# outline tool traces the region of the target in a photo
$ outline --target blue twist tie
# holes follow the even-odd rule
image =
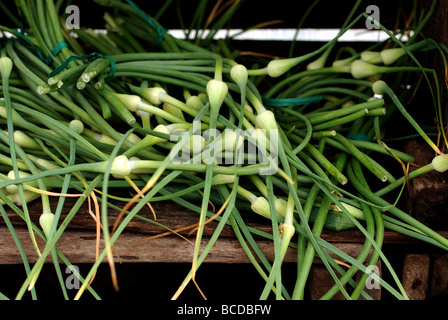
[[[278,98],[262,98],[263,103],[268,106],[274,107],[295,106],[303,105],[311,103],[315,103],[320,102],[323,98],[323,96],[311,96],[313,97],[292,98],[276,99]]]
[[[371,140],[372,139],[368,136],[362,133],[351,133],[347,135],[347,138],[353,140],[363,141],[370,142]]]
[[[52,53],[45,58],[41,52],[28,38],[25,34],[23,24],[21,21],[19,28],[12,30],[16,32],[16,36],[21,40],[25,42],[32,48],[33,48],[37,55],[45,64],[49,65],[53,60],[52,56],[56,56],[60,53],[63,48],[68,47],[68,44],[64,41],[62,41],[58,44],[56,46],[51,52]],[[4,34],[2,30],[3,36]]]
[[[34,49],[37,55],[41,60],[47,64],[47,59],[45,58],[44,57],[40,51],[27,37],[24,32],[23,24],[21,22],[21,26],[18,29],[12,30],[17,32],[17,34],[16,34],[20,40],[22,40],[32,48]]]
[[[155,30],[158,36],[158,43],[161,44],[164,35],[168,30],[164,28],[160,28],[160,26],[149,16],[142,11],[134,2],[130,0],[126,0],[126,2],[146,20]]]
[[[64,70],[68,65],[71,62],[77,60],[82,60],[87,59],[89,63],[90,62],[98,58],[105,58],[109,59],[110,63],[110,71],[108,75],[108,78],[113,77],[114,74],[116,70],[116,64],[112,57],[103,55],[96,52],[88,55],[74,56],[70,57],[66,60],[59,66],[51,72],[48,76],[50,78],[58,74]]]
[[[47,65],[51,63],[53,60],[52,56],[56,56],[61,52],[63,48],[68,47],[68,45],[65,41],[61,41],[60,43],[56,45],[54,49],[52,50],[50,56],[49,54],[45,60],[45,61]]]

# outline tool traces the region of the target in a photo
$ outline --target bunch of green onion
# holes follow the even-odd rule
[[[336,283],[321,299],[329,299],[340,291],[348,299],[371,298],[364,290],[367,277],[372,277],[398,299],[406,299],[407,295],[382,249],[384,230],[394,230],[447,250],[448,240],[384,199],[383,195],[398,192],[397,201],[409,180],[432,170],[443,172],[448,168],[448,159],[403,106],[419,85],[419,74],[429,83],[436,81],[435,71],[421,65],[415,54],[430,50],[447,50],[418,32],[431,13],[416,22],[415,32],[406,44],[379,25],[390,36],[392,48],[384,49],[384,42],[361,52],[351,50],[348,58],[338,51],[334,63],[328,60],[337,49],[335,44],[339,37],[366,15],[355,16],[351,12],[338,37],[311,53],[297,57],[267,60],[263,68],[252,68],[246,60],[232,55],[225,42],[179,40],[169,35],[155,19],[143,12],[131,1],[96,1],[115,10],[105,16],[107,34],[96,34],[87,29],[75,30],[78,37],[72,37],[57,17],[64,1],[39,0],[33,1],[18,0],[18,5],[26,30],[0,28],[13,34],[13,38],[3,40],[0,62],[2,98],[0,102],[1,141],[0,146],[0,211],[11,233],[16,234],[6,212],[11,209],[25,221],[39,258],[31,268],[20,242],[16,242],[27,272],[27,277],[15,298],[21,299],[29,290],[36,299],[35,287],[43,263],[51,254],[64,297],[68,298],[58,261],[71,264],[57,248],[57,242],[81,206],[89,199],[99,203],[97,220],[105,245],[87,275],[76,274],[83,284],[75,298],[79,299],[86,290],[99,299],[91,283],[100,264],[107,257],[115,285],[118,289],[112,247],[131,220],[139,219],[144,223],[158,223],[138,214],[146,205],[156,201],[173,201],[198,214],[195,248],[191,271],[172,297],[177,299],[190,281],[196,283],[195,276],[225,226],[230,225],[255,269],[266,282],[260,299],[304,299],[307,280],[315,256],[321,258]],[[432,162],[410,173],[405,169],[414,157],[386,144],[384,128],[392,115],[399,113],[438,154]],[[353,258],[319,236],[325,228],[336,230],[358,228],[366,238],[358,257]],[[289,248],[297,249],[297,280],[289,293],[282,281],[282,261]],[[247,226],[243,216],[248,213],[261,216],[272,228],[272,234]],[[256,245],[258,236],[273,240],[275,260],[270,262]],[[376,264],[380,258],[392,275],[394,283],[388,283],[365,267]],[[214,233],[204,249],[200,247],[206,219],[217,221]],[[29,204],[40,199],[43,209],[39,224],[30,220]],[[220,29],[238,8],[236,1],[213,26]],[[121,210],[115,226],[107,226],[109,208]],[[63,221],[64,203],[69,195],[78,198]],[[439,93],[433,94],[436,115],[442,124]],[[248,146],[259,146],[266,154],[250,155]],[[328,252],[347,262],[351,267],[344,270]],[[379,160],[389,156],[398,166],[390,168]],[[58,198],[56,212],[51,211],[50,197]],[[204,12],[206,1],[200,1],[196,19]],[[209,201],[220,207],[218,214],[209,210]],[[36,236],[46,240],[45,248],[38,248]],[[359,269],[365,274],[357,283],[353,277]],[[180,153],[189,155],[186,161],[175,160]],[[132,191],[133,197],[124,197],[120,190]],[[122,200],[122,208],[112,204],[112,200]],[[400,89],[402,84],[410,85],[409,91]],[[346,284],[354,288],[349,295]]]

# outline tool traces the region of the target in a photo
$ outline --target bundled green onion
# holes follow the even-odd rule
[[[13,210],[25,220],[39,259],[32,269],[24,256],[27,276],[16,297],[20,299],[30,290],[34,298],[40,270],[50,254],[55,264],[56,272],[61,274],[58,258],[69,264],[57,247],[58,239],[86,199],[101,198],[100,221],[105,245],[87,276],[77,275],[83,283],[75,298],[79,299],[87,289],[95,298],[100,298],[90,285],[100,263],[106,258],[110,266],[114,286],[118,289],[119,283],[115,273],[112,247],[131,220],[139,218],[143,207],[156,201],[174,201],[199,215],[191,270],[172,297],[178,298],[191,281],[199,288],[205,284],[196,283],[196,274],[226,224],[230,225],[255,268],[266,284],[259,298],[302,299],[314,256],[321,258],[336,283],[321,299],[329,299],[340,291],[347,299],[370,298],[364,289],[367,277],[372,277],[399,299],[406,299],[407,295],[382,249],[384,229],[395,230],[447,250],[448,240],[384,199],[383,195],[402,190],[410,179],[433,170],[444,172],[448,167],[448,159],[432,139],[403,107],[420,84],[421,73],[429,84],[434,80],[435,71],[422,66],[415,54],[439,48],[438,44],[416,32],[406,44],[391,34],[393,48],[380,49],[386,43],[342,57],[335,44],[340,36],[366,15],[354,16],[352,11],[337,38],[311,53],[286,59],[263,60],[264,66],[253,68],[250,59],[233,55],[224,41],[214,45],[212,39],[177,40],[131,1],[96,1],[115,10],[105,15],[106,34],[97,34],[85,29],[76,30],[78,38],[73,38],[60,22],[54,1],[42,0],[33,5],[25,1],[16,1],[25,21],[25,32],[19,33],[4,26],[0,29],[13,32],[13,39],[3,39],[0,66],[2,81],[0,148],[0,197],[2,214],[6,220],[6,210]],[[395,169],[414,161],[413,157],[389,145],[385,132],[391,115],[400,114],[438,154],[432,162],[410,173]],[[351,257],[320,237],[324,229],[342,230],[357,227],[366,238],[359,257]],[[297,249],[298,274],[291,293],[282,282],[281,267],[286,251]],[[255,240],[259,235],[273,241],[275,260],[270,262],[260,251]],[[375,265],[380,258],[392,275],[394,283],[390,284],[371,272],[365,265]],[[261,222],[272,226],[272,234],[255,229],[245,224],[244,214],[258,215]],[[112,199],[123,200],[119,217],[110,232],[107,218]],[[200,248],[205,223],[209,218],[218,221],[213,235],[205,248]],[[44,209],[37,226],[29,219],[29,205],[40,198]],[[69,195],[79,197],[64,221],[60,219],[65,200]],[[436,117],[442,116],[438,92],[433,95]],[[238,9],[238,2],[223,11],[226,20]],[[56,213],[50,210],[50,193],[59,199]],[[345,271],[328,252],[346,261],[351,267]],[[385,156],[395,160],[397,168],[381,162]],[[220,208],[218,214],[209,211],[210,200]],[[216,17],[212,32],[223,26],[223,21]],[[46,246],[39,249],[35,235],[45,239]],[[360,269],[365,274],[357,283],[353,275]],[[429,13],[415,26],[418,31],[429,17]],[[203,12],[206,1],[201,1],[196,18]],[[124,197],[120,190],[133,193],[133,197]],[[64,298],[69,296],[61,282]],[[349,295],[346,284],[354,288]]]

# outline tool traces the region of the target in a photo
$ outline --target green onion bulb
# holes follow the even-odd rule
[[[111,175],[117,178],[124,177],[130,175],[130,174],[132,170],[129,159],[125,156],[124,155],[120,155],[116,157],[113,160],[110,171]],[[104,164],[107,165],[107,162]]]
[[[384,95],[386,92],[387,87],[388,87],[386,83],[382,80],[378,80],[373,83],[372,88],[373,92],[378,95]]]
[[[256,127],[265,130],[265,134],[268,139],[270,139],[272,131],[277,131],[278,129],[277,123],[273,112],[269,110],[265,110],[257,115],[256,120]]]
[[[13,184],[9,185],[4,188],[10,193],[13,194],[18,192],[18,188],[17,185]],[[10,180],[15,180],[16,178],[16,176],[14,170],[10,170],[7,176]],[[31,174],[26,172],[20,171],[19,172],[19,178],[24,178],[30,176],[31,176]],[[25,185],[29,185],[32,186],[37,187],[37,182],[35,181],[32,181],[25,183]]]
[[[164,102],[162,107],[164,111],[168,112],[168,113],[172,114],[178,118],[182,120],[185,120],[182,110],[175,106],[167,102]]]
[[[39,144],[37,142],[22,131],[20,130],[15,130],[13,136],[14,134],[14,140],[16,144],[23,148],[35,149],[39,150],[40,148]],[[7,135],[8,135],[8,131],[3,130],[3,132]]]
[[[223,134],[221,135],[222,141],[221,140],[222,145],[222,149],[228,151],[236,151],[236,150],[240,149],[244,142],[244,139],[241,133],[238,136],[238,132],[233,130],[225,130]]]
[[[405,51],[403,48],[390,48],[381,51],[380,54],[382,61],[385,65],[389,65],[394,63],[400,58],[407,53]]]
[[[23,193],[24,203],[19,193],[9,194],[7,197],[12,201],[19,206],[23,206],[25,203],[29,203],[34,200],[40,197],[41,195],[38,193],[27,190],[24,190]]]
[[[185,104],[190,107],[196,110],[198,110],[204,106],[204,103],[200,96],[196,95],[190,95],[186,100]]]
[[[256,213],[264,217],[269,219],[271,218],[271,214],[268,200],[264,197],[259,196],[252,200],[251,205],[251,209]],[[279,198],[275,198],[275,209],[277,213],[284,217],[286,214],[287,201],[283,199]]]
[[[431,164],[434,169],[435,170],[439,172],[446,172],[444,171],[448,170],[448,159],[446,155],[439,155],[435,157],[434,157],[431,163]]]
[[[50,212],[45,212],[47,213],[42,213],[39,219],[39,223],[43,230],[47,238],[49,237],[54,220],[55,216],[54,214]]]
[[[276,198],[275,201],[275,206],[277,213],[278,213],[282,216],[285,217],[287,209],[287,201],[284,199],[280,198]]]
[[[354,217],[360,220],[365,220],[365,218],[364,214],[362,210],[358,208],[353,206],[346,203],[341,203],[342,206]],[[342,210],[338,205],[337,207],[336,205],[332,207],[335,211],[342,211]]]
[[[307,70],[313,70],[320,69],[324,67],[327,59],[327,54],[322,54],[320,57],[313,61],[309,63],[306,67]]]
[[[212,183],[213,185],[226,184],[230,184],[234,183],[235,179],[235,175],[223,174],[218,174],[212,177]]]
[[[228,87],[226,83],[220,80],[212,79],[207,83],[206,87],[206,91],[209,99],[210,105],[210,110],[211,118],[217,119],[218,114],[221,106],[228,92]]]
[[[377,66],[359,59],[357,59],[351,63],[351,72],[352,76],[356,79],[360,79],[380,74],[386,71],[388,69],[385,67]]]
[[[84,130],[84,125],[82,121],[75,119],[69,123],[69,127],[70,129],[78,134],[81,134]]]
[[[12,69],[13,65],[12,60],[8,57],[1,57],[0,60],[0,71],[2,75],[2,77],[8,78],[10,76]]]
[[[189,141],[186,142],[182,147],[182,149],[190,154],[195,155],[199,154],[204,148],[206,146],[206,142],[202,135],[198,135],[194,134],[189,137]]]
[[[368,63],[374,64],[378,64],[383,62],[383,60],[381,58],[381,53],[377,51],[363,51],[361,54],[361,60],[362,60]]]
[[[249,130],[251,136],[256,142],[258,147],[268,147],[269,145],[269,141],[266,135],[266,134],[265,130],[258,128],[253,129]]]
[[[251,209],[256,213],[266,218],[270,219],[271,217],[270,211],[269,208],[269,204],[267,199],[263,197],[257,197],[251,204]]]
[[[248,78],[248,73],[247,69],[244,65],[238,64],[231,68],[230,75],[233,81],[241,88],[246,86]]]
[[[337,67],[350,66],[350,65],[353,60],[353,58],[351,57],[347,57],[349,58],[335,60],[332,64],[332,67]]]
[[[159,87],[153,87],[149,88],[145,88],[141,90],[142,94],[142,97],[147,100],[150,104],[156,105],[160,105],[163,101],[162,100],[162,96],[166,94],[166,92],[163,88]]]
[[[35,156],[31,154],[29,154],[28,157],[34,162],[40,166],[48,170],[58,169],[62,168],[58,165],[54,163],[56,162],[51,161],[41,158]]]
[[[137,110],[137,106],[141,103],[141,99],[139,96],[135,95],[125,94],[113,93],[113,95],[117,97],[120,102],[130,111],[134,112]]]
[[[268,64],[266,68],[266,70],[267,74],[271,77],[278,77],[282,75],[293,67],[297,65],[301,60],[302,59],[293,58],[289,58],[291,59],[283,59],[271,60]]]

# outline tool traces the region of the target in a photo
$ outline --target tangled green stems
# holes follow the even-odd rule
[[[399,58],[404,56],[400,50],[381,54],[369,53],[375,58],[380,57],[387,67],[366,65],[358,60],[369,56],[351,51],[350,64],[326,67],[325,63],[338,38],[365,15],[361,15],[350,24],[348,19],[338,37],[315,52],[300,57],[269,63],[267,68],[248,70],[243,65],[202,48],[165,34],[160,44],[157,39],[157,28],[148,28],[148,21],[132,6],[116,1],[109,4],[125,15],[122,19],[111,15],[106,17],[110,34],[98,36],[83,30],[79,31],[80,40],[65,39],[73,45],[66,47],[47,66],[36,53],[16,41],[10,41],[3,51],[14,61],[16,72],[17,87],[12,87],[2,78],[5,100],[1,104],[2,123],[8,126],[8,134],[0,133],[2,154],[2,165],[16,171],[26,169],[31,175],[0,182],[0,188],[18,186],[22,193],[30,188],[28,182],[39,182],[43,191],[53,185],[65,193],[71,186],[84,194],[58,228],[57,224],[66,198],[61,197],[49,232],[42,233],[34,224],[27,225],[46,239],[47,243],[36,265],[28,271],[28,276],[17,297],[21,299],[28,287],[32,288],[47,255],[63,257],[56,247],[57,241],[83,201],[98,186],[103,192],[101,199],[102,223],[107,229],[107,212],[110,207],[121,210],[108,202],[113,196],[107,191],[115,187],[128,187],[129,179],[144,192],[130,199],[115,197],[126,202],[135,201],[135,207],[123,209],[123,221],[117,221],[112,233],[105,231],[105,248],[85,279],[76,299],[87,289],[101,261],[107,257],[114,276],[111,248],[131,220],[137,217],[146,202],[172,200],[199,214],[199,224],[192,267],[174,297],[178,297],[185,286],[192,280],[226,224],[231,225],[255,269],[266,282],[261,298],[266,300],[272,292],[277,299],[302,298],[312,261],[315,255],[321,258],[336,283],[321,299],[329,299],[340,290],[347,299],[370,298],[364,291],[365,278],[371,276],[400,300],[408,298],[381,249],[385,228],[396,230],[443,248],[447,247],[447,242],[380,197],[404,185],[405,177],[396,179],[375,160],[375,153],[391,154],[403,162],[411,162],[414,158],[374,142],[374,134],[380,142],[382,121],[387,121],[383,99],[370,99],[372,92],[386,94],[412,124],[392,90],[367,80],[350,79],[358,74],[351,69],[361,64],[374,72],[383,72],[385,80],[390,71],[401,80],[403,71],[431,73],[422,67],[389,67],[392,52]],[[264,165],[221,166],[213,163],[172,163],[170,157],[182,149],[182,143],[171,143],[168,131],[157,130],[157,125],[184,126],[189,134],[206,129],[244,128],[251,132],[264,128],[274,128],[280,131],[279,152],[280,165],[276,175],[260,177]],[[321,239],[320,235],[334,206],[339,207],[343,213],[367,238],[358,258],[352,258]],[[58,25],[55,5],[40,0],[35,5],[19,0],[38,45],[44,55],[64,39]],[[244,209],[237,200],[243,192],[267,201],[267,208],[262,216],[269,218],[273,229],[271,235],[247,226],[239,211]],[[283,282],[281,268],[285,253],[291,246],[298,249],[298,278],[291,296]],[[262,104],[263,98],[309,97],[322,94],[322,104],[269,108]],[[64,70],[48,79],[48,74],[76,53],[84,54],[81,44],[88,43],[101,54],[108,55],[114,62],[116,69],[111,68],[111,59],[100,58],[90,61],[79,59],[71,61]],[[375,275],[363,265],[371,248],[373,253],[368,263],[375,264],[380,257],[391,271],[398,290]],[[149,103],[151,85],[159,93],[153,107],[137,111],[119,97],[132,94]],[[220,222],[203,252],[199,253],[205,217],[212,217]],[[175,97],[177,88],[208,96],[197,108]],[[22,128],[35,143],[32,148],[19,146],[10,150],[15,128]],[[272,239],[275,257],[271,264],[258,247],[253,235]],[[266,75],[277,77],[288,72],[289,76],[277,81],[262,95],[256,87]],[[378,191],[371,190],[362,171],[367,170],[386,182]],[[438,158],[433,163],[409,174],[410,179],[431,170],[444,170],[446,164]],[[320,68],[295,72],[295,67],[320,54],[311,66],[319,64]],[[207,209],[210,199],[225,207],[218,218]],[[345,271],[330,257],[326,249],[348,262],[352,266]],[[415,42],[402,51],[409,56],[410,51],[425,49],[429,42]],[[218,174],[232,175],[234,183],[216,184]],[[204,191],[200,206],[193,204],[190,194]],[[169,117],[160,102],[172,104],[178,110]],[[369,142],[350,139],[352,133],[368,136]],[[358,284],[351,278],[358,269],[365,273]],[[2,196],[3,203],[22,211],[6,197]],[[107,46],[108,36],[120,45],[113,48]],[[191,126],[191,120],[202,120],[201,128]],[[344,184],[355,188],[353,194],[344,190]],[[355,288],[351,295],[344,287],[347,283]],[[246,137],[243,143],[257,143],[256,139]],[[156,48],[162,52],[141,53],[147,49]],[[233,98],[233,94],[241,96],[238,104]],[[311,219],[312,210],[317,210],[316,219]],[[226,13],[227,20],[237,5]],[[39,97],[33,92],[36,87],[41,91]],[[215,155],[212,143],[210,147],[212,159]],[[383,215],[383,211],[390,211],[394,216]],[[123,38],[116,37],[118,30],[123,33]],[[205,10],[205,1],[201,1],[201,10]],[[277,206],[281,201],[284,205],[281,211]],[[239,153],[232,150],[235,161]],[[83,128],[74,125],[80,120]],[[22,209],[27,216],[26,202]],[[415,126],[419,135],[424,131]],[[60,269],[55,269],[60,280]],[[348,205],[357,210],[348,211]]]

